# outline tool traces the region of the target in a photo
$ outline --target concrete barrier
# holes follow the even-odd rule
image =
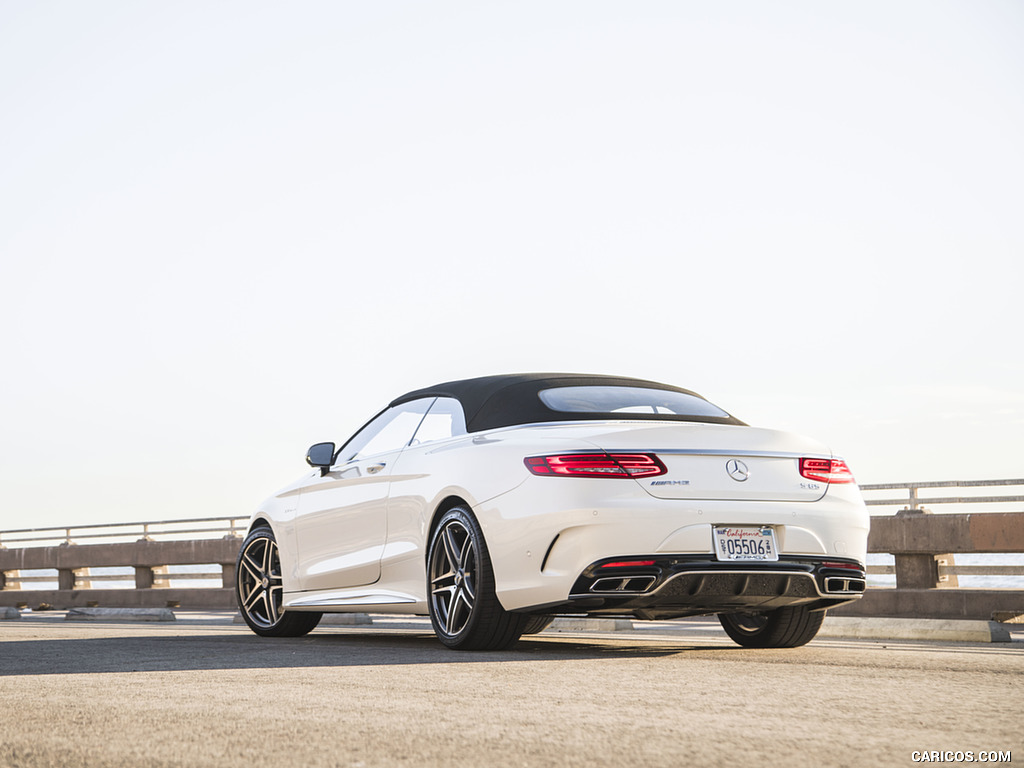
[[[70,609],[65,616],[65,621],[105,621],[121,623],[126,622],[172,622],[177,620],[171,608],[115,608],[87,607]]]
[[[235,609],[234,565],[242,539],[230,535],[217,539],[154,541],[147,539],[129,543],[85,544],[13,548],[0,547],[0,607],[49,605],[60,610],[98,605],[107,608],[132,608]],[[1024,552],[1024,513],[934,514],[911,508],[891,517],[873,517],[869,541],[869,552],[894,554],[897,588],[871,588],[857,601],[831,610],[830,615],[850,617],[883,617],[989,621],[994,615],[1024,614],[1024,589],[955,589],[954,553]],[[170,588],[160,585],[170,579],[188,577],[162,573],[169,565],[212,565],[219,568],[220,588]],[[87,589],[105,577],[88,574],[89,570],[104,567],[133,567],[135,589]],[[58,589],[24,590],[22,571],[56,569]],[[628,627],[604,620],[566,618],[552,628],[571,627],[573,622],[604,622],[585,625],[594,631],[617,631]]]
[[[830,610],[828,615],[856,617],[929,618],[937,619],[990,621],[996,613],[1024,613],[1024,590],[1000,589],[957,589],[935,588],[915,589],[881,588],[872,587],[868,589],[860,600]]]
[[[143,540],[131,543],[77,544],[0,550],[0,574],[36,570],[57,570],[57,590],[0,589],[0,606],[37,605],[44,603],[58,609],[85,607],[91,603],[114,608],[156,608],[175,603],[184,609],[223,609],[235,607],[234,584],[234,568],[241,541],[238,537],[228,536],[220,539],[170,541]],[[212,565],[220,568],[221,588],[171,588],[159,586],[157,578],[173,579],[176,575],[159,573],[169,565]],[[134,569],[134,589],[104,589],[80,588],[91,578],[83,574],[86,570],[103,567],[129,567]],[[188,573],[178,578],[188,578]]]
[[[320,626],[329,625],[350,626],[361,625],[372,625],[373,621],[369,614],[363,613],[325,613],[319,623]],[[233,618],[233,624],[246,624],[240,613],[236,613]]]
[[[556,632],[560,631],[573,632],[581,631],[604,632],[627,631],[634,629],[632,621],[627,619],[613,618],[559,617],[554,620],[545,631],[551,631]]]
[[[169,603],[177,603],[177,607],[196,610],[209,609],[229,609],[237,607],[233,589],[217,588],[152,588],[144,589],[37,590],[11,590],[0,591],[0,605],[16,606],[22,603],[30,608],[46,603],[54,609],[68,609],[78,607],[89,607],[93,602],[103,607],[128,608],[144,608],[167,607]]]
[[[994,642],[1011,642],[1011,637],[1007,628],[994,621],[892,619],[853,618],[828,615],[817,636],[822,637],[888,640],[953,641],[987,643]]]

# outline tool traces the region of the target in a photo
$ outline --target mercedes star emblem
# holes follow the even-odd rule
[[[750,475],[748,468],[744,462],[736,459],[730,459],[726,465],[726,471],[733,480],[740,482],[746,481]]]

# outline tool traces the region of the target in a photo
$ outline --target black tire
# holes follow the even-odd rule
[[[463,507],[453,507],[440,518],[431,537],[427,561],[427,586],[431,622],[438,639],[447,647],[458,650],[501,650],[509,648],[516,643],[530,617],[505,611],[496,597],[493,573],[487,548],[479,525],[470,511]]]
[[[279,554],[274,534],[269,527],[261,526],[252,530],[243,542],[236,563],[236,598],[242,617],[253,632],[263,637],[295,637],[305,635],[317,626],[322,616],[319,612],[282,611],[283,587]]]
[[[540,633],[550,625],[554,621],[555,617],[550,615],[531,615],[525,624],[522,635],[528,635]]]
[[[815,637],[822,624],[826,610],[812,611],[803,606],[790,606],[766,612],[756,613],[739,613],[719,614],[718,618],[728,636],[741,646],[752,648],[790,648],[804,645]]]

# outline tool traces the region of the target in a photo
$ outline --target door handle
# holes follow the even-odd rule
[[[366,470],[368,474],[375,474],[379,472],[385,468],[386,463],[377,463],[366,466]]]

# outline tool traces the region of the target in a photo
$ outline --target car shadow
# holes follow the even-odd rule
[[[300,638],[262,638],[247,634],[208,634],[188,636],[135,636],[13,640],[0,643],[0,677],[35,675],[153,672],[204,670],[281,669],[438,664],[505,663],[620,658],[659,658],[692,651],[727,650],[725,646],[660,642],[656,645],[601,639],[535,638],[523,639],[511,650],[490,652],[455,652],[441,645],[432,633],[314,633]]]

